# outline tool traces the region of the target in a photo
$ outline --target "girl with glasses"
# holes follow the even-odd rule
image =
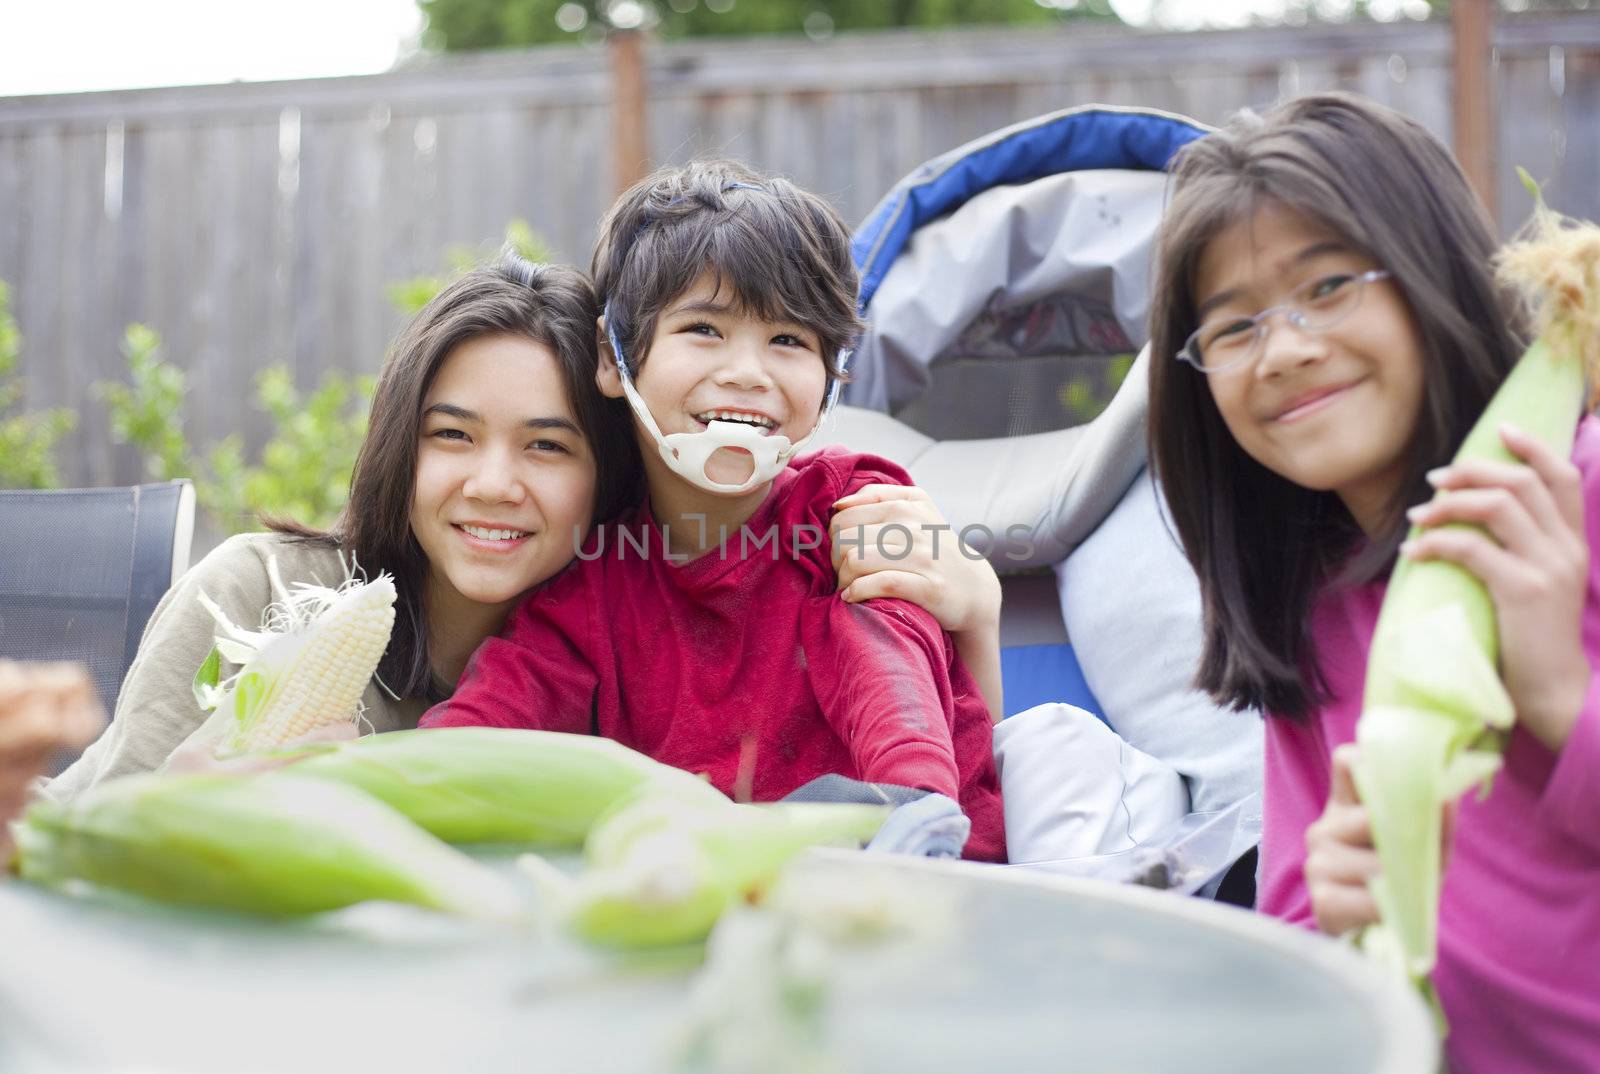
[[[1452,1071],[1600,1070],[1600,722],[1600,687],[1591,670],[1600,649],[1600,575],[1588,550],[1600,539],[1600,423],[1585,417],[1569,460],[1509,426],[1502,438],[1521,465],[1449,462],[1522,350],[1521,326],[1491,278],[1495,242],[1480,206],[1446,148],[1413,121],[1355,96],[1325,95],[1291,101],[1263,119],[1246,114],[1180,156],[1159,247],[1152,339],[1151,404],[1152,453],[1181,542],[1202,583],[1205,647],[1196,683],[1220,702],[1268,711],[1259,906],[1271,914],[1337,935],[1377,920],[1367,882],[1379,871],[1367,818],[1349,775],[1368,647],[1395,557],[1449,560],[1477,574],[1498,612],[1503,674],[1518,720],[1490,795],[1460,801],[1448,839],[1435,983],[1452,1028],[1445,1044]],[[1425,533],[1403,544],[1412,521]]]

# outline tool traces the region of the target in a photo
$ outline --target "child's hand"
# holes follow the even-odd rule
[[[830,525],[831,552],[842,598],[850,603],[889,596],[922,606],[951,634],[993,629],[998,622],[1001,596],[998,578],[988,561],[962,548],[957,535],[922,488],[874,483],[838,501]]]
[[[1381,871],[1373,843],[1367,809],[1359,800],[1352,773],[1358,750],[1354,743],[1336,747],[1331,757],[1332,781],[1329,799],[1320,818],[1306,829],[1307,854],[1304,874],[1314,916],[1320,930],[1334,937],[1379,921],[1379,913],[1367,883]],[[1444,806],[1441,868],[1448,864],[1452,839],[1455,805]]]
[[[58,750],[82,748],[92,742],[106,721],[88,674],[75,664],[23,665],[0,659],[0,868],[10,853],[5,824],[21,813],[27,804],[31,782],[42,774]]]
[[[1565,744],[1587,696],[1591,670],[1581,644],[1581,617],[1587,593],[1589,559],[1580,474],[1574,465],[1531,436],[1508,425],[1501,428],[1502,441],[1525,465],[1480,460],[1448,466],[1429,475],[1434,486],[1449,493],[1412,509],[1408,517],[1428,531],[1402,546],[1402,553],[1418,560],[1448,559],[1475,574],[1489,590],[1498,618],[1502,675],[1520,723],[1549,748],[1558,752]],[[1435,529],[1449,523],[1476,524],[1489,533],[1459,528]]]

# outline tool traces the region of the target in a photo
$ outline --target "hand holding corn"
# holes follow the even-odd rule
[[[1482,458],[1459,461],[1434,473],[1429,480],[1446,495],[1412,509],[1409,517],[1422,531],[1401,550],[1412,560],[1452,562],[1471,572],[1487,589],[1495,608],[1500,646],[1500,671],[1519,723],[1554,752],[1560,750],[1580,714],[1591,671],[1581,645],[1581,622],[1589,565],[1580,474],[1570,460],[1536,438],[1510,425],[1499,430],[1503,444],[1520,462],[1514,463]]]
[[[77,665],[63,663],[26,665],[0,659],[0,866],[9,858],[8,822],[20,814],[27,801],[32,780],[42,775],[52,756],[60,749],[87,747],[104,725],[105,718],[86,672]]]
[[[1563,220],[1539,206],[1533,238],[1502,250],[1498,264],[1503,283],[1520,291],[1536,309],[1538,336],[1509,373],[1451,463],[1433,477],[1441,492],[1413,515],[1414,526],[1387,589],[1369,655],[1352,781],[1368,813],[1381,870],[1369,880],[1380,921],[1363,932],[1362,947],[1435,999],[1428,978],[1435,964],[1442,868],[1442,807],[1473,785],[1485,785],[1498,767],[1505,737],[1519,719],[1549,746],[1564,741],[1583,699],[1576,686],[1589,678],[1580,643],[1579,618],[1585,594],[1587,555],[1576,476],[1566,462],[1584,406],[1585,381],[1600,367],[1600,227]]]
[[[1303,869],[1314,918],[1320,931],[1332,936],[1340,936],[1379,922],[1379,911],[1370,889],[1370,883],[1382,870],[1374,847],[1369,814],[1357,795],[1352,774],[1358,758],[1358,748],[1351,742],[1335,748],[1331,758],[1331,785],[1329,799],[1321,816],[1306,831],[1307,855]],[[1441,869],[1448,867],[1456,808],[1453,802],[1442,806]]]

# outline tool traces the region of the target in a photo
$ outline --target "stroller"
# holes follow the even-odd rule
[[[1228,877],[1224,899],[1247,903],[1253,893],[1253,849],[1260,836],[1261,725],[1258,714],[1223,712],[1189,686],[1200,648],[1198,588],[1165,520],[1160,492],[1145,469],[1147,404],[1145,342],[1150,249],[1164,203],[1165,167],[1176,152],[1207,129],[1181,117],[1148,110],[1088,107],[1053,113],[997,131],[923,164],[887,194],[854,237],[853,251],[862,277],[861,306],[868,325],[826,439],[903,464],[973,548],[986,554],[1003,578],[1002,671],[1007,719],[996,727],[996,757],[1005,794],[1008,844],[1018,867],[1114,878],[1212,895]]]

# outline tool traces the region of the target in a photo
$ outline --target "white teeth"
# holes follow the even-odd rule
[[[775,422],[768,418],[751,413],[722,410],[713,410],[696,415],[697,420],[708,423],[712,420],[731,421],[754,425],[761,428],[770,429],[775,427]]]
[[[461,528],[469,534],[480,539],[501,541],[519,538],[527,536],[527,532],[503,529],[490,529],[463,524]]]

